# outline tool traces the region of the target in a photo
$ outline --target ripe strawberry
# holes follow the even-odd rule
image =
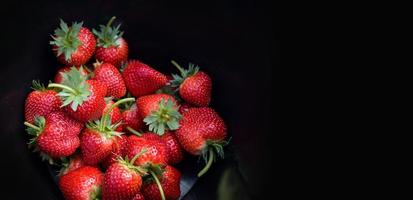
[[[70,28],[62,19],[60,22],[60,28],[57,28],[54,33],[53,39],[50,43],[53,47],[53,51],[57,56],[59,61],[64,64],[68,66],[79,66],[85,64],[92,56],[94,52],[96,44],[96,41],[93,34],[89,29],[82,27],[83,22],[79,23],[72,23],[72,26]]]
[[[140,115],[137,108],[136,103],[134,103],[127,109],[122,112],[123,131],[132,133],[131,130],[139,130],[144,128],[143,118]]]
[[[99,81],[103,83],[107,86],[107,96],[111,96],[115,98],[119,98],[123,97],[126,93],[126,87],[121,74],[116,67],[109,63],[96,63],[95,66],[94,76],[93,79]]]
[[[161,88],[167,84],[168,80],[166,76],[145,64],[137,60],[129,60],[123,72],[123,76],[126,86],[128,90],[133,96],[138,97],[150,94]]]
[[[111,124],[115,124],[121,122],[122,118],[122,113],[121,113],[119,108],[116,106],[117,107],[113,107],[113,109],[109,112],[109,116],[111,120]],[[107,112],[114,103],[114,101],[109,98],[110,99],[105,99],[106,103],[107,102],[102,114],[102,115]],[[122,126],[118,126],[116,129],[116,131],[122,131]]]
[[[73,118],[82,122],[86,122],[90,120],[94,120],[100,117],[105,106],[104,96],[106,95],[106,86],[95,80],[86,80],[87,77],[81,75],[80,71],[73,66],[70,71],[66,73],[62,73],[63,79],[64,80],[62,84],[51,83],[48,87],[57,87],[63,90],[57,94],[61,97],[63,102],[62,107],[63,105],[65,111]]]
[[[103,200],[125,200],[134,198],[140,190],[142,185],[142,181],[141,174],[144,174],[146,172],[141,168],[133,165],[136,159],[141,154],[136,154],[130,162],[127,158],[125,160],[120,158],[108,168],[105,174],[104,180],[103,191]]]
[[[68,66],[66,67],[60,68],[56,74],[54,78],[54,83],[59,83],[59,84],[63,83],[63,78],[61,73],[69,72],[71,68],[72,67]],[[87,67],[82,67],[83,66],[79,67],[76,67],[80,72],[83,76],[88,76],[88,73],[86,69],[85,68]]]
[[[183,113],[182,121],[181,119],[180,124],[180,128],[176,132],[176,136],[179,142],[186,151],[194,155],[202,155],[208,162],[206,166],[198,175],[200,177],[208,170],[212,163],[214,159],[215,153],[222,157],[223,155],[223,147],[221,147],[227,143],[224,140],[226,136],[226,125],[222,119],[214,110],[210,108],[205,107],[203,108],[190,108],[187,112]]]
[[[81,167],[86,166],[82,159],[81,159],[80,155],[76,154],[74,155],[73,155],[68,158],[62,158],[62,168],[60,171],[59,175],[61,176],[66,174],[70,172],[80,168]]]
[[[65,199],[68,200],[91,200],[100,199],[101,194],[100,191],[103,183],[104,177],[103,173],[98,169],[94,167],[85,166],[70,172],[60,178],[59,185]]]
[[[137,103],[138,110],[146,125],[149,125],[149,130],[154,132],[160,135],[164,134],[165,130],[176,130],[179,126],[179,121],[181,117],[180,113],[178,111],[178,106],[174,97],[166,94],[153,94],[138,98]]]
[[[100,32],[93,30],[93,33],[96,35],[97,39],[96,59],[102,62],[110,63],[119,68],[123,62],[127,62],[128,52],[128,45],[126,41],[122,38],[123,32],[119,31],[120,24],[116,27],[110,27],[115,17],[112,17],[109,21],[106,26],[100,25]]]
[[[159,200],[164,199],[171,200],[175,200],[179,199],[181,191],[180,190],[180,184],[181,174],[178,170],[171,166],[166,166],[160,178],[159,177],[160,181],[155,179],[156,180],[150,180],[149,183],[144,184],[142,188],[142,192],[144,195],[146,200]],[[160,182],[160,184],[163,190],[163,198],[158,186],[157,182]],[[152,177],[155,178],[156,176]]]
[[[162,165],[166,165],[168,161],[167,147],[164,142],[159,136],[152,133],[146,133],[141,137],[137,137],[139,136],[133,135],[129,136],[128,139],[125,150],[125,156],[129,157],[129,158],[134,156],[138,154],[144,150],[147,150],[140,156],[139,156],[133,164],[139,166],[143,166],[149,168],[153,166]]]
[[[139,193],[138,192],[132,200],[145,200],[144,196],[141,194]]]
[[[197,106],[202,107],[208,106],[211,98],[212,82],[210,77],[206,73],[199,71],[199,67],[194,67],[194,64],[189,64],[189,69],[185,70],[178,65],[175,61],[171,62],[178,68],[182,75],[180,76],[173,74],[174,80],[170,82],[172,87],[179,87],[179,93],[182,99],[189,103]]]
[[[164,141],[167,147],[168,157],[168,163],[171,164],[176,164],[182,161],[183,157],[182,147],[180,145],[175,135],[175,133],[168,131],[170,132],[167,132],[163,135],[161,137]]]
[[[117,137],[113,138],[115,139],[113,143],[111,153],[104,159],[102,163],[105,169],[108,169],[111,164],[115,163],[118,157],[124,157],[124,153],[127,141],[127,136],[125,135],[121,135],[121,137]]]
[[[35,145],[35,151],[40,151],[43,159],[49,159],[49,162],[53,162],[53,158],[65,157],[73,154],[79,145],[79,140],[78,135],[83,127],[83,124],[76,121],[72,119],[62,112],[60,111],[49,113],[46,117],[41,116],[35,118],[34,124],[27,122],[24,123],[27,127],[28,125],[27,132],[34,137],[31,140],[30,145]]]
[[[111,105],[107,111],[102,115],[102,119],[87,123],[87,128],[83,132],[81,136],[81,143],[80,145],[82,158],[86,164],[91,165],[96,165],[102,161],[111,154],[112,150],[112,146],[115,141],[114,136],[120,136],[121,133],[114,131],[120,126],[120,122],[112,125],[110,120],[109,113],[117,106],[121,103],[136,100],[133,98],[126,98],[119,101]]]
[[[33,123],[36,116],[45,116],[52,112],[60,110],[61,101],[56,92],[52,90],[46,90],[44,86],[38,82],[37,81],[33,81],[33,87],[34,91],[31,92],[28,96],[25,102],[25,120],[30,123]]]

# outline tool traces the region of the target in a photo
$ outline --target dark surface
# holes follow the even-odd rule
[[[51,79],[60,65],[52,53],[48,42],[61,17],[66,21],[84,21],[84,25],[91,28],[105,22],[112,16],[116,16],[121,24],[130,47],[131,58],[137,58],[166,73],[176,72],[170,62],[171,58],[184,65],[189,62],[197,64],[213,78],[213,92],[212,105],[226,121],[232,138],[229,152],[230,158],[215,164],[208,174],[197,182],[185,199],[217,199],[218,194],[229,195],[221,199],[262,199],[271,179],[268,175],[275,173],[268,164],[271,146],[269,123],[268,117],[270,104],[269,91],[270,91],[271,67],[276,64],[275,53],[276,33],[272,28],[269,5],[252,1],[229,1],[182,2],[170,1],[166,4],[161,1],[131,1],[127,3],[116,1],[91,1],[81,4],[53,1],[41,3],[3,2],[0,9],[2,14],[1,49],[0,102],[1,108],[0,117],[2,125],[0,139],[1,164],[0,179],[2,186],[0,193],[1,199],[41,199],[45,200],[60,199],[61,195],[47,169],[36,154],[30,153],[26,144],[28,140],[23,127],[23,110],[24,100],[30,89],[31,80],[36,79],[46,82]]]

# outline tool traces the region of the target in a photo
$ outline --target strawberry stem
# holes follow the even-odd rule
[[[182,75],[186,73],[185,72],[184,69],[176,62],[177,61],[171,60],[171,63],[180,71]]]
[[[138,158],[143,155],[143,154],[147,152],[147,151],[146,147],[145,149],[142,149],[140,153],[136,154],[132,159],[130,163],[131,164],[133,165],[137,159]]]
[[[135,98],[124,98],[126,99],[122,99],[118,101],[111,105],[107,111],[103,114],[102,118],[101,122],[102,120],[102,128],[106,126],[106,122],[108,119],[110,113],[114,108],[120,104],[128,102],[135,101]]]
[[[165,200],[166,199],[164,193],[162,186],[159,180],[153,171],[150,171],[150,173],[154,179],[159,189],[162,200]]]
[[[108,22],[106,26],[108,29],[110,27],[112,23],[116,18],[114,15]]]
[[[42,130],[38,127],[28,122],[24,122],[24,126],[25,125],[38,131],[40,131]]]
[[[62,84],[52,83],[51,82],[48,86],[48,88],[56,88],[65,89],[69,91],[74,94],[77,94],[77,91],[72,88]]]
[[[140,137],[141,136],[143,135],[129,126],[127,126],[126,129],[130,131],[132,133]]]
[[[205,167],[199,172],[197,176],[200,177],[204,175],[209,169],[211,166],[214,159],[214,153],[212,148],[209,149],[209,154],[208,161]]]

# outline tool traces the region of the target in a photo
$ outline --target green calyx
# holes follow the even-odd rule
[[[112,17],[109,21],[106,26],[102,25],[100,25],[100,31],[96,31],[95,29],[92,30],[95,35],[96,35],[97,39],[97,46],[107,48],[114,46],[112,47],[117,47],[121,44],[120,43],[119,39],[123,36],[123,32],[119,31],[120,25],[120,23],[118,26],[114,27],[111,26],[112,22],[116,19],[116,17]]]
[[[170,62],[179,70],[181,75],[172,74],[173,80],[170,81],[170,85],[173,87],[178,87],[177,90],[178,90],[180,85],[182,84],[185,79],[196,74],[199,70],[199,67],[191,63],[189,63],[189,68],[187,69],[183,69],[178,63],[173,60]]]
[[[101,200],[102,198],[102,188],[99,186],[95,186],[97,185],[93,186],[90,194],[90,200]]]
[[[140,166],[135,166],[134,164],[137,159],[145,153],[147,152],[147,149],[142,149],[142,151],[134,156],[130,161],[127,156],[123,159],[123,158],[119,156],[116,161],[123,165],[127,167],[131,170],[138,172],[141,176],[145,176],[148,175],[148,171],[147,169]]]
[[[204,175],[209,169],[212,165],[213,162],[216,161],[216,157],[224,158],[224,152],[223,147],[227,145],[228,145],[229,141],[212,141],[208,140],[206,143],[206,147],[202,150],[201,155],[202,153],[202,157],[206,163],[205,167],[199,172],[197,176],[200,177]]]
[[[49,42],[52,45],[56,45],[57,47],[57,54],[59,57],[62,53],[64,56],[66,61],[70,61],[72,53],[74,53],[78,48],[81,44],[81,42],[78,38],[78,34],[81,28],[82,28],[83,22],[78,23],[76,22],[72,23],[72,26],[70,27],[62,20],[60,20],[60,28],[57,28],[54,33],[53,40]]]
[[[32,87],[30,87],[34,90],[38,91],[42,91],[46,90],[46,86],[45,88],[44,84],[40,83],[40,81],[38,80],[33,80],[32,83]]]
[[[182,117],[182,115],[178,112],[178,108],[172,100],[170,99],[169,98],[167,102],[163,99],[159,102],[159,106],[158,110],[154,111],[144,119],[144,121],[148,126],[149,124],[149,130],[159,135],[163,135],[164,134],[166,130],[175,130],[179,128],[179,121]]]
[[[51,83],[47,86],[50,88],[58,88],[62,89],[58,94],[64,103],[60,107],[68,106],[67,105],[71,104],[72,110],[76,111],[79,105],[82,105],[84,101],[88,98],[91,93],[89,89],[89,85],[86,81],[87,77],[81,74],[79,70],[83,70],[82,66],[78,69],[72,66],[70,71],[65,73],[61,73],[63,78],[62,84]]]

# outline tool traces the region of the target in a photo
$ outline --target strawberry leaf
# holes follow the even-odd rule
[[[169,98],[167,102],[163,99],[159,102],[159,107],[157,111],[154,111],[142,120],[147,124],[145,125],[149,125],[149,130],[159,135],[163,135],[164,134],[166,130],[175,130],[179,128],[179,121],[182,117],[180,113],[178,111],[178,106],[176,106],[174,102],[170,99]]]
[[[57,28],[54,33],[54,36],[52,36],[53,41],[49,41],[51,45],[55,45],[57,48],[57,55],[59,56],[63,54],[65,57],[66,62],[71,60],[71,56],[78,48],[81,44],[81,42],[78,37],[78,34],[81,28],[82,28],[83,22],[78,23],[76,22],[72,23],[72,26],[70,27],[62,20],[60,20],[60,28]]]
[[[113,27],[111,25],[115,17],[112,17],[106,26],[102,25],[98,26],[100,27],[100,31],[93,29],[92,32],[96,35],[97,39],[97,46],[106,48],[113,47],[118,47],[120,44],[120,40],[118,40],[122,37],[123,33],[124,32],[119,31],[120,25]]]

